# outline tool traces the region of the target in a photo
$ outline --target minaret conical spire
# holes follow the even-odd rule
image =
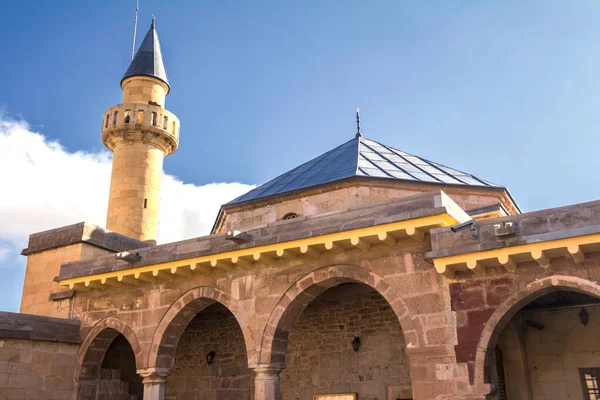
[[[135,55],[129,67],[123,77],[121,83],[127,78],[135,76],[148,76],[156,78],[164,82],[170,88],[166,71],[163,60],[160,43],[156,29],[154,16],[149,29]]]

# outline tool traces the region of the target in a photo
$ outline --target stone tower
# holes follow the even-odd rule
[[[107,228],[123,235],[153,244],[157,238],[161,178],[164,158],[176,150],[178,146],[180,127],[178,117],[165,109],[165,98],[170,89],[166,72],[163,62],[159,40],[153,20],[150,28],[121,81],[123,92],[122,104],[111,107],[104,114],[101,137],[103,142],[114,154],[112,168],[107,220]]]

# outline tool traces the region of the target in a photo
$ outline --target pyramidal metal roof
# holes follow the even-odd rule
[[[164,64],[159,40],[155,25],[154,18],[150,28],[145,36],[132,61],[129,67],[122,78],[121,82],[129,77],[136,76],[150,76],[161,80],[170,88],[166,71]]]
[[[260,199],[278,196],[324,184],[356,177],[442,185],[499,188],[503,187],[464,172],[438,164],[365,138],[360,135],[353,139],[291,170],[233,200],[225,205],[230,206]]]

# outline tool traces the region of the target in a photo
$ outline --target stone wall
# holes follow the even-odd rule
[[[392,249],[386,244],[373,245],[367,253],[357,249],[336,253],[322,253],[318,259],[308,257],[257,264],[249,268],[235,267],[228,271],[216,268],[208,275],[197,273],[188,279],[178,278],[153,285],[143,284],[78,293],[74,300],[73,314],[82,321],[83,338],[105,318],[116,318],[132,329],[140,344],[141,359],[145,361],[158,346],[157,338],[168,344],[177,343],[179,326],[185,326],[206,301],[219,301],[235,314],[246,340],[247,358],[255,364],[278,364],[280,355],[270,356],[270,347],[264,342],[274,333],[264,332],[277,326],[287,327],[287,321],[269,320],[281,309],[296,310],[305,297],[297,292],[313,292],[345,282],[363,282],[374,287],[395,307],[396,319],[404,329],[405,342],[419,348],[419,352],[413,352],[411,363],[418,372],[412,379],[413,396],[418,399],[427,399],[439,393],[468,392],[466,371],[455,365],[452,345],[456,344],[456,322],[451,312],[448,288],[443,277],[435,272],[430,264],[422,259],[426,242],[418,242],[413,239],[403,239]],[[172,390],[185,390],[186,381],[193,381],[184,377],[183,382],[169,382],[178,376],[177,365],[185,365],[177,360],[175,369],[168,378],[168,396],[178,396]],[[157,350],[160,356],[158,366],[170,368],[170,351],[166,348]],[[194,359],[197,372],[210,348],[202,348]],[[214,380],[210,396],[217,396],[220,380]],[[438,376],[435,366],[440,363],[450,372]],[[392,398],[399,394],[398,386],[393,387]],[[359,310],[353,314],[357,317],[363,317]],[[345,285],[340,287],[342,291],[352,287]],[[247,367],[248,362],[238,363]],[[262,345],[266,349],[259,354]],[[286,299],[293,303],[285,304]]]
[[[72,294],[57,283],[53,279],[58,275],[61,264],[82,259],[87,259],[111,253],[103,249],[80,243],[34,253],[28,256],[20,310],[23,313],[63,318],[69,318]],[[57,293],[64,293],[65,297],[52,300],[51,295]]]
[[[23,250],[22,254],[27,256],[27,261],[20,309],[20,313],[39,315],[60,318],[68,318],[71,310],[73,292],[61,287],[54,279],[59,273],[61,264],[104,256],[115,252],[147,246],[145,244],[85,222],[80,223],[41,232],[30,235],[27,249]]]
[[[581,308],[572,308],[524,313],[525,318],[530,319],[545,326],[543,331],[529,327],[523,334],[528,363],[528,369],[531,385],[532,400],[584,399],[578,368],[600,368],[600,305],[586,308],[589,313],[589,323],[585,327],[580,321],[578,315]]]
[[[100,380],[98,384],[98,389],[97,394],[106,394],[112,396],[108,398],[115,399],[120,398],[129,400],[134,399],[141,400],[143,396],[143,388],[142,377],[136,373],[136,362],[134,353],[131,346],[123,335],[118,335],[111,344],[104,357],[101,367]]]
[[[318,191],[305,193],[301,196],[292,196],[288,198],[276,199],[271,206],[260,205],[243,207],[227,211],[223,223],[217,227],[216,233],[224,232],[232,230],[246,230],[266,225],[282,219],[287,214],[292,212],[302,216],[306,216],[338,211],[385,202],[435,190],[440,188],[434,186],[391,184],[387,186],[383,183],[376,185],[372,183],[354,183],[353,185],[347,184],[342,184]],[[462,208],[466,210],[473,209],[502,202],[509,211],[515,208],[501,192],[459,188],[443,187],[444,192]]]
[[[186,328],[178,344],[174,369],[167,380],[166,399],[231,400],[249,400],[253,398],[253,373],[248,367],[248,362],[242,332],[234,316],[222,304],[214,304],[199,313]],[[211,351],[215,351],[215,357],[211,364],[207,364],[206,356]]]
[[[501,352],[503,361],[507,397],[511,400],[531,400],[531,393],[527,362],[527,354],[523,337],[523,319],[519,316],[513,319],[506,327],[499,340],[498,346]],[[497,378],[493,378],[492,381],[497,382]]]
[[[498,267],[494,272],[489,268],[486,277],[455,280],[450,282],[451,309],[456,313],[458,343],[455,347],[456,359],[459,363],[466,362],[469,368],[469,375],[472,383],[475,379],[475,364],[477,356],[482,363],[482,355],[476,356],[482,347],[481,338],[486,336],[497,342],[499,333],[495,327],[498,322],[506,323],[523,307],[533,299],[552,290],[555,285],[564,289],[572,288],[583,292],[597,287],[595,283],[600,277],[599,253],[587,254],[585,262],[577,264],[567,257],[553,258],[548,268],[543,268],[534,262],[525,262],[520,264],[514,273],[509,273]],[[503,317],[501,322],[497,320],[490,322],[491,315]],[[511,302],[506,301],[510,296],[514,298]],[[482,371],[483,364],[476,366]]]
[[[511,276],[488,280],[456,282],[450,285],[451,304],[452,310],[456,312],[458,344],[455,349],[457,362],[468,362],[471,376],[473,379],[474,369],[474,360],[481,334],[489,318],[508,295],[515,289],[514,282],[514,275]]]
[[[287,367],[281,374],[281,391],[283,400],[310,400],[313,394],[356,392],[361,400],[376,399],[385,399],[388,387],[394,387],[401,398],[412,398],[409,363],[405,351],[405,341],[399,322],[391,308],[384,298],[367,285],[345,284],[330,289],[322,294],[307,307],[296,323],[290,334],[288,348]],[[359,337],[361,342],[360,350],[355,353],[351,343],[354,337]]]
[[[73,400],[74,380],[77,357],[79,337],[79,323],[75,321],[61,320],[36,316],[2,312],[0,316],[0,399],[38,399]]]
[[[52,342],[12,339],[0,339],[0,399],[35,399],[72,400],[73,396],[75,369],[77,358],[78,345]]]

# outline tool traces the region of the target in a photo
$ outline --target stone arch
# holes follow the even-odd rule
[[[314,270],[298,280],[285,292],[269,316],[263,333],[258,361],[262,365],[274,365],[285,368],[285,355],[287,347],[287,337],[297,319],[311,301],[328,289],[343,283],[357,283],[364,284],[373,288],[389,303],[398,319],[408,347],[420,347],[421,337],[401,296],[380,276],[368,270],[356,265],[331,265]]]
[[[488,320],[482,332],[475,355],[474,366],[474,381],[475,385],[485,385],[484,369],[486,365],[490,349],[494,349],[505,327],[519,311],[523,307],[532,301],[546,294],[556,291],[566,290],[573,291],[590,295],[600,298],[600,286],[588,280],[576,277],[555,275],[534,281],[522,289],[514,293],[501,303]]]
[[[106,317],[95,324],[85,338],[79,350],[76,379],[79,393],[85,390],[84,386],[86,381],[94,385],[100,374],[101,365],[105,355],[110,345],[119,335],[123,335],[133,350],[135,357],[136,368],[141,368],[143,361],[142,352],[142,348],[137,337],[132,329],[123,322],[116,318],[112,317]],[[80,396],[77,398],[84,398]]]
[[[256,358],[255,343],[249,327],[249,320],[239,303],[230,295],[218,289],[211,287],[197,287],[188,291],[175,301],[162,318],[153,337],[149,350],[147,366],[151,368],[172,369],[175,359],[177,345],[180,338],[187,326],[196,315],[210,305],[218,302],[227,308],[235,317],[242,331],[247,353],[249,365],[255,363]]]

